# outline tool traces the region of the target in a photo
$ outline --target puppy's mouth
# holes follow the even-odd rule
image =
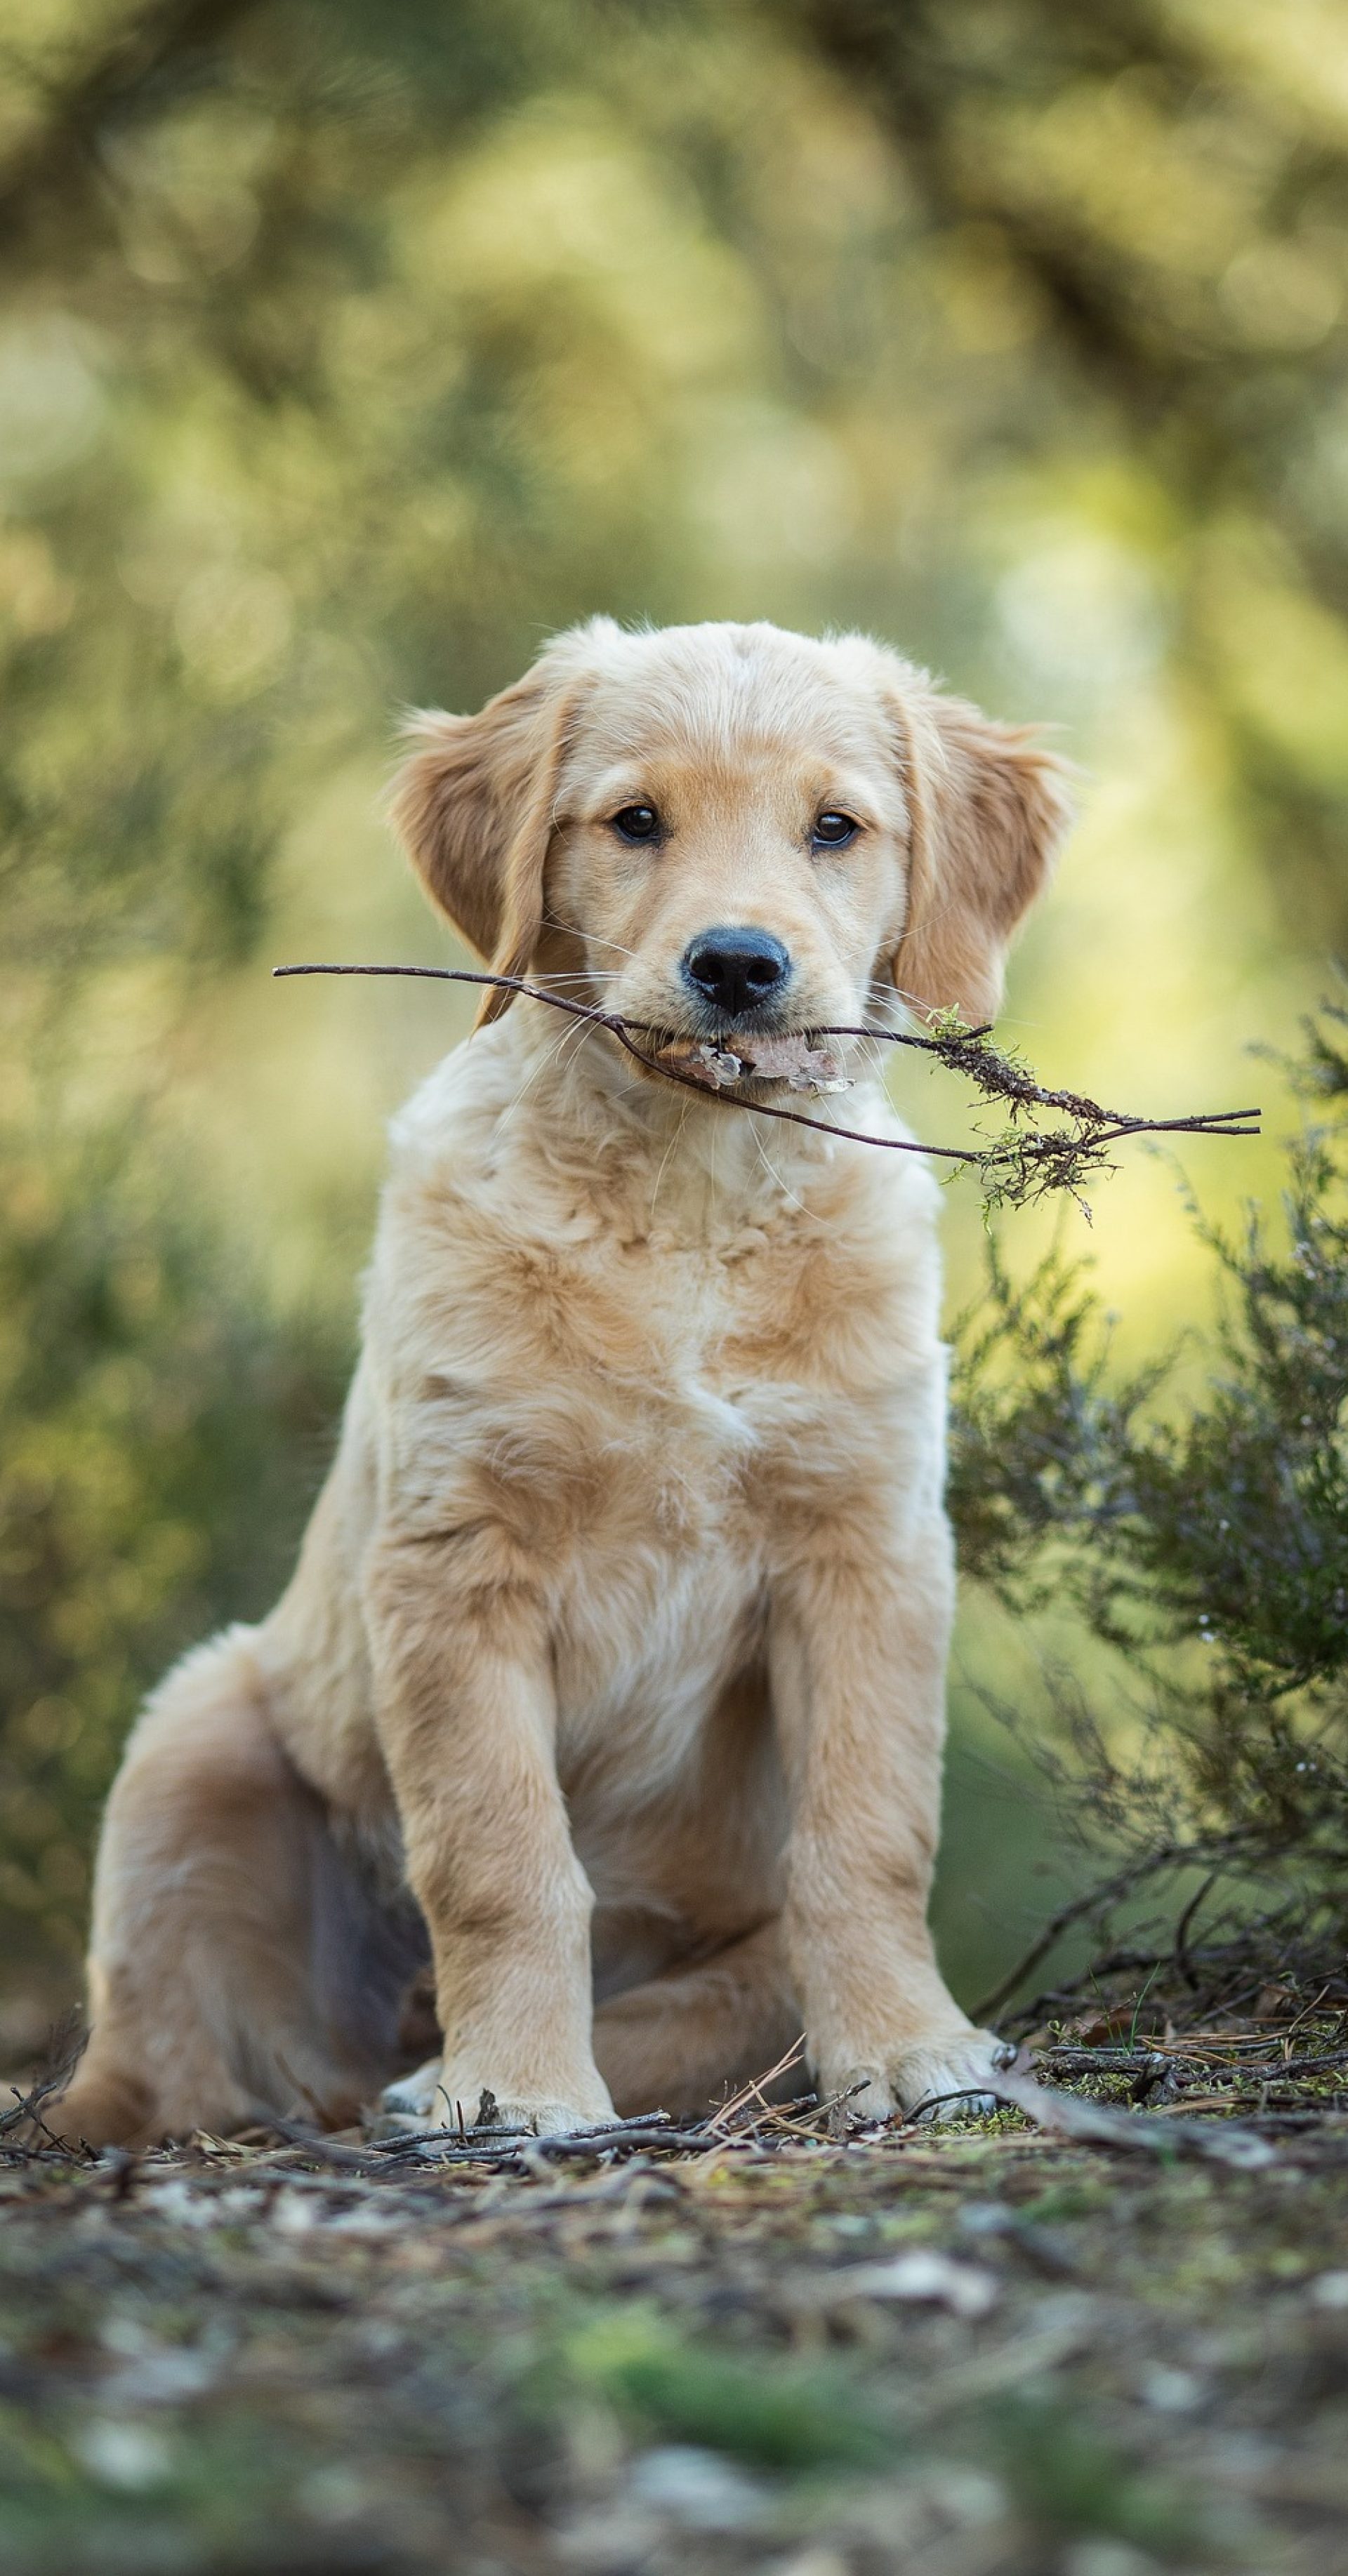
[[[706,1039],[684,1034],[664,1037],[653,1032],[648,1042],[652,1062],[676,1078],[716,1092],[746,1092],[765,1085],[817,1096],[843,1092],[853,1086],[833,1045],[818,1033],[735,1029]]]

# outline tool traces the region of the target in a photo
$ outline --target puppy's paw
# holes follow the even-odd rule
[[[379,2127],[389,2132],[439,2128],[456,2128],[460,2125],[456,2109],[443,2084],[443,2062],[437,2055],[411,2073],[386,2087],[379,2098]],[[464,2106],[463,2116],[465,2125],[475,2111],[475,2106]]]
[[[936,2123],[989,2117],[999,2108],[996,2091],[982,2089],[988,2078],[1013,2058],[1016,2050],[990,2031],[974,2030],[905,2050],[895,2069],[900,2106],[910,2116]]]
[[[821,2091],[830,2102],[830,2124],[835,2134],[845,2134],[847,2129],[899,2115],[940,2122],[989,2117],[997,2108],[996,2093],[983,2088],[988,2077],[1015,2054],[996,2034],[967,2027],[911,2041],[878,2064],[861,2062],[838,2068],[821,2081]]]
[[[382,2095],[379,2128],[384,2134],[441,2130],[453,2135],[469,2130],[492,2129],[545,2136],[566,2135],[608,2125],[617,2118],[609,2094],[597,2076],[577,2085],[573,2098],[497,2095],[474,2079],[470,2081],[435,2057],[406,2077],[388,2086]]]
[[[617,2125],[617,2114],[606,2096],[603,2110],[581,2108],[576,2102],[564,2100],[505,2100],[494,2104],[490,2125],[507,2132],[523,2130],[540,2137],[569,2136],[597,2131]]]

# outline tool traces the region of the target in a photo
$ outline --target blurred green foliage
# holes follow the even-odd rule
[[[0,1814],[0,1910],[9,1921],[12,1965],[83,1925],[87,1861],[112,1760],[140,1692],[156,1669],[218,1621],[224,1608],[284,1578],[286,1542],[305,1503],[339,1384],[340,1353],[321,1329],[307,1336],[268,1319],[194,1198],[189,1174],[147,1154],[129,1122],[99,1121],[82,1137],[48,1125],[20,1140],[0,1248],[0,1415],[6,1433],[0,1469]]]
[[[1340,0],[1018,0],[990,9],[980,0],[803,0],[803,18],[827,55],[874,99],[932,213],[995,275],[998,266],[1034,297],[1040,326],[1067,363],[1056,390],[1075,414],[1084,396],[1095,417],[1040,424],[1088,452],[1122,441],[1151,490],[1175,676],[1200,693],[1222,734],[1235,788],[1297,927],[1341,943],[1348,920],[1348,749],[1340,716],[1348,679],[1348,382],[1342,321],[1348,265],[1348,26]]]
[[[897,2448],[894,2430],[862,2405],[838,2373],[816,2367],[765,2374],[757,2362],[678,2336],[654,2307],[628,2302],[620,2311],[600,2311],[570,2333],[536,2371],[536,2401],[540,2417],[556,2409],[558,2384],[596,2392],[613,2405],[621,2417],[645,2434],[727,2453],[746,2461],[798,2472],[844,2465],[859,2469],[881,2467]]]
[[[463,1022],[441,1001],[265,986],[278,955],[444,955],[375,819],[393,712],[406,700],[471,705],[523,667],[548,629],[588,612],[871,624],[1005,712],[1053,718],[1088,771],[1084,823],[1058,897],[1025,948],[1012,999],[1045,1073],[1165,1111],[1245,1093],[1241,1043],[1281,1032],[1347,928],[1348,26],[1335,0],[1038,0],[887,7],[874,0],[383,0],[11,0],[0,63],[0,881],[4,912],[0,1374],[0,1893],[7,1956],[25,1971],[75,1955],[93,1810],[139,1690],[180,1641],[264,1604],[300,1524],[339,1397],[386,1108]],[[1121,1174],[1099,1209],[1101,1265],[1134,1335],[1195,1290],[1182,1208],[1153,1166]],[[1194,1166],[1230,1195],[1273,1167],[1214,1146]],[[971,1956],[1004,1957],[1016,1925],[954,1925]]]

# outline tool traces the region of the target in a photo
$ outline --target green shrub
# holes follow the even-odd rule
[[[1194,1217],[1219,1275],[1223,1305],[1214,1348],[1197,1394],[1176,1393],[1167,1362],[1119,1379],[1096,1305],[1076,1274],[1052,1257],[1018,1287],[993,1246],[983,1303],[967,1321],[957,1364],[951,1498],[965,1566],[1018,1611],[1064,1601],[1118,1658],[1115,1706],[1100,1705],[1097,1683],[1059,1685],[1059,1755],[1049,1765],[1095,1844],[1112,1855],[1109,1903],[1148,1881],[1169,1880],[1173,1914],[1193,1900],[1195,1868],[1242,1914],[1262,1904],[1281,1938],[1294,1922],[1329,1939],[1340,1918],[1348,1840],[1348,1120],[1348,1009],[1334,1001],[1308,1029],[1292,1080],[1318,1113],[1290,1147],[1280,1231],[1255,1210],[1234,1239]]]

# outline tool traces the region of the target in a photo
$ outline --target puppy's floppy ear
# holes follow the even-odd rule
[[[891,965],[896,988],[921,1012],[956,1009],[970,1027],[990,1022],[1000,1005],[1006,951],[1012,934],[1044,885],[1070,816],[1065,767],[1039,745],[1030,729],[993,722],[968,702],[944,696],[917,674],[899,694],[897,710],[902,733],[904,784],[911,819],[907,919]]]
[[[526,975],[543,925],[545,864],[554,827],[559,772],[582,682],[564,677],[545,659],[473,717],[419,712],[404,729],[416,747],[397,774],[390,806],[391,817],[432,899],[498,974]],[[479,1024],[496,1019],[514,997],[492,989],[481,1004]]]

